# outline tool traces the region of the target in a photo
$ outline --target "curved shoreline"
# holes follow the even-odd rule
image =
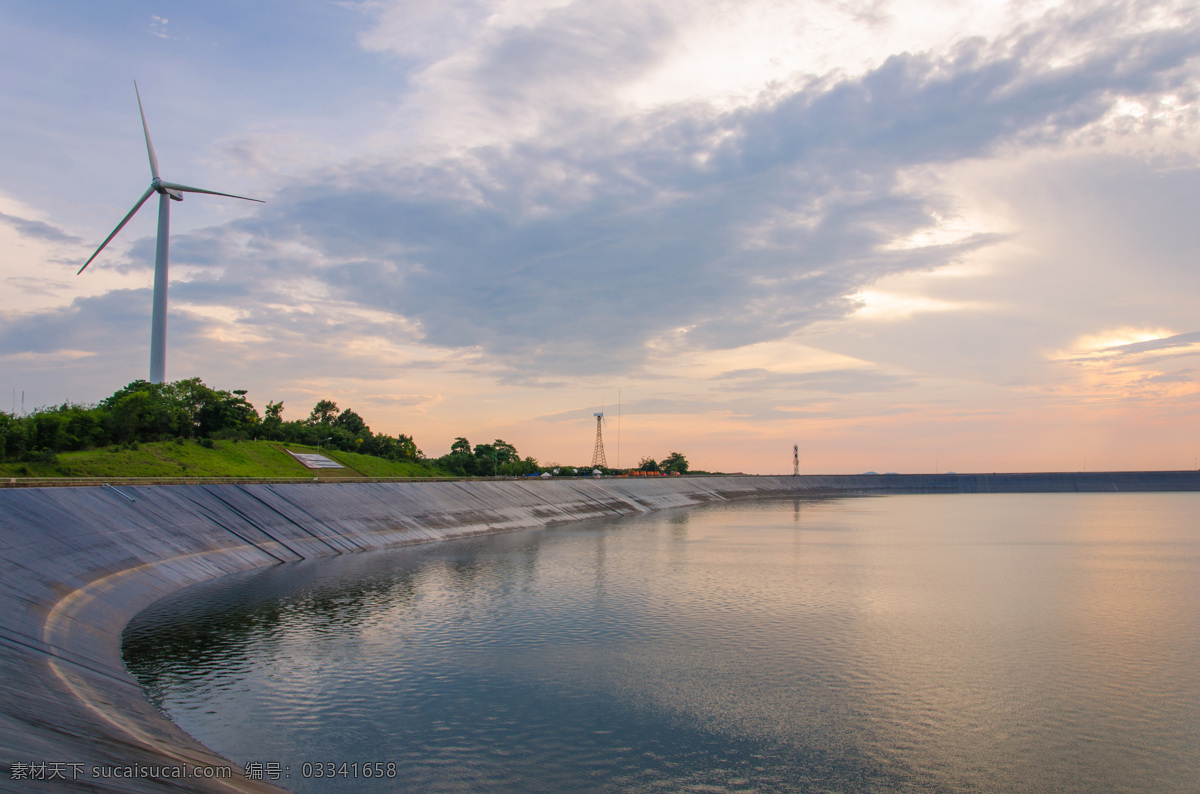
[[[246,779],[235,766],[198,743],[151,706],[124,667],[120,648],[122,628],[143,608],[178,589],[230,573],[293,561],[468,536],[753,497],[943,492],[1200,490],[1200,472],[1068,475],[898,475],[806,477],[699,477],[639,479],[448,482],[188,485],[109,488],[24,488],[0,490],[0,698],[0,764],[9,781],[19,765],[56,764],[65,779],[20,782],[21,790],[172,791],[280,791],[268,783]],[[90,776],[93,770],[181,766],[206,769],[234,767],[232,777],[220,780]]]

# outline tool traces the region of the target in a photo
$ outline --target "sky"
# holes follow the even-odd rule
[[[410,434],[429,457],[446,453],[457,435],[482,444],[500,437],[545,464],[589,464],[600,410],[610,466],[681,451],[695,469],[790,474],[795,443],[802,473],[1193,469],[1200,449],[1200,10],[1195,3],[890,0],[444,0],[151,1],[6,0],[0,17],[0,408],[96,401],[147,373],[156,206],[150,201],[82,275],[75,272],[148,187],[150,176],[133,83],[137,79],[164,180],[262,199],[264,204],[193,194],[173,205],[167,379],[199,377],[215,389],[247,389],[255,406],[282,399],[285,419],[303,418],[320,398],[359,412],[377,432]]]

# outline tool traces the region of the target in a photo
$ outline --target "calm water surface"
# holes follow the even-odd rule
[[[237,762],[276,762],[289,776],[278,782],[297,791],[655,790],[752,791],[1200,791],[1200,493],[905,496],[818,501],[745,502],[300,563],[229,577],[186,590],[137,617],[125,634],[126,661],[155,703],[201,742]],[[305,779],[305,762],[330,761],[394,763],[395,779]]]

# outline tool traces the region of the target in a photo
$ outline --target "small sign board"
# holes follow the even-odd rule
[[[341,464],[323,455],[312,453],[298,453],[287,450],[290,455],[291,455],[307,468],[312,469],[341,469],[346,467]]]

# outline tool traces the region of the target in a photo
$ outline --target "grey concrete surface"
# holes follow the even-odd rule
[[[1049,491],[1200,490],[1197,472],[1027,475],[899,475],[517,480],[461,482],[177,485],[110,488],[17,488],[0,490],[0,787],[14,791],[278,791],[267,783],[246,779],[237,768],[230,779],[216,780],[155,777],[92,778],[93,768],[126,770],[131,767],[232,767],[155,711],[122,665],[121,630],[138,611],[173,591],[229,573],[299,560],[509,530],[697,505],[719,500],[788,495]],[[19,774],[33,764],[57,764],[65,779],[24,781]]]

